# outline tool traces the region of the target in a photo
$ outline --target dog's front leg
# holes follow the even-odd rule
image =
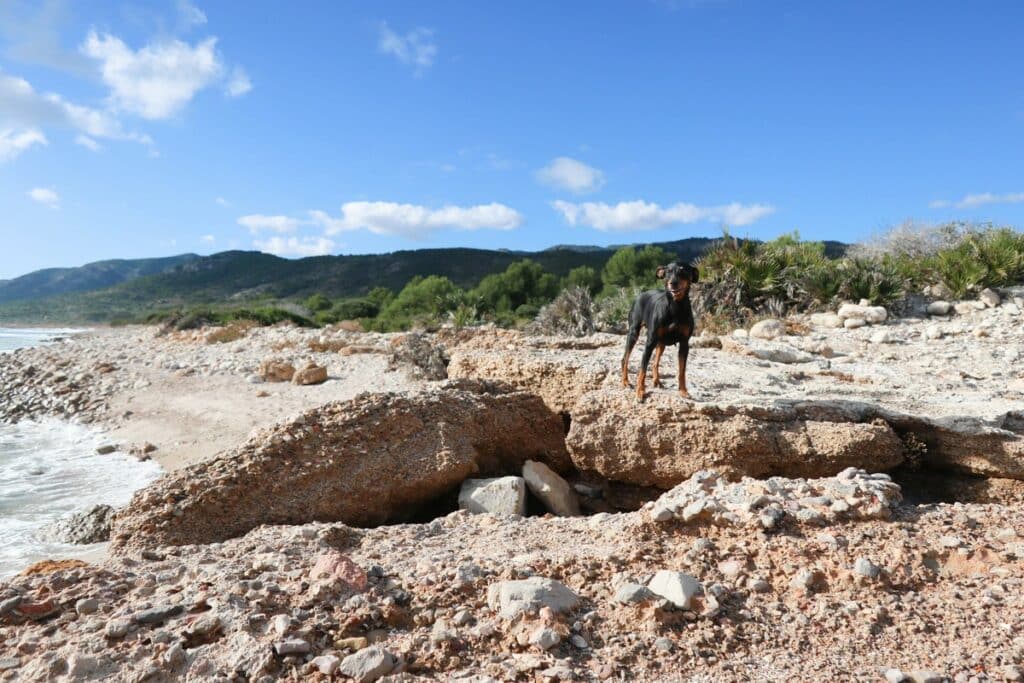
[[[658,343],[654,355],[653,363],[652,382],[653,386],[660,389],[662,385],[660,379],[659,371],[660,361],[665,348],[665,343]]]
[[[689,349],[689,337],[683,337],[680,341],[678,353],[678,371],[679,393],[684,398],[690,398],[687,387],[686,380],[686,368]]]
[[[641,365],[638,377],[636,396],[639,401],[643,401],[645,394],[645,386],[646,376],[651,356],[655,349],[656,345],[656,339],[651,336],[646,343],[641,361]]]

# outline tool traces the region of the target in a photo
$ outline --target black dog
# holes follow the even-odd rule
[[[636,392],[638,399],[642,401],[645,393],[645,381],[651,354],[654,353],[653,385],[660,388],[659,365],[665,345],[679,344],[678,361],[679,394],[685,398],[689,398],[686,382],[686,366],[689,349],[689,339],[694,329],[694,320],[689,295],[690,285],[699,281],[698,269],[688,264],[671,263],[657,268],[656,276],[664,281],[666,289],[643,291],[633,303],[629,313],[629,327],[624,356],[622,362],[622,384],[629,388],[628,373],[628,363],[630,354],[637,341],[642,326],[647,327],[647,339],[642,358]]]

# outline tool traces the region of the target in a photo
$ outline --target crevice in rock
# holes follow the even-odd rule
[[[1012,479],[986,477],[968,474],[955,470],[921,464],[899,467],[889,472],[894,482],[901,486],[903,495],[903,503],[910,506],[960,503],[1018,505],[1024,503],[1024,481]]]

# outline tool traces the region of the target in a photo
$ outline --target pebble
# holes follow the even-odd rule
[[[127,620],[121,619],[113,619],[108,621],[105,627],[105,634],[107,638],[114,639],[119,639],[124,637],[129,632],[130,624]]]
[[[622,604],[634,604],[643,602],[654,598],[655,594],[645,586],[630,582],[620,585],[613,598],[614,602]]]
[[[309,642],[303,639],[296,638],[279,641],[274,644],[274,650],[279,656],[283,656],[297,654],[308,654],[311,650],[311,646]]]
[[[392,671],[395,665],[395,658],[390,652],[378,646],[371,646],[344,658],[338,670],[342,674],[360,683],[371,683],[386,675]]]
[[[75,604],[75,609],[77,614],[82,615],[88,615],[97,612],[99,608],[99,601],[95,598],[85,598],[78,600]]]
[[[321,655],[312,659],[311,663],[317,670],[320,673],[327,676],[333,676],[335,672],[339,669],[341,661],[339,657],[332,655]]]
[[[666,637],[661,637],[654,640],[654,645],[655,649],[664,652],[671,652],[675,649],[675,645],[672,640]]]
[[[12,657],[5,657],[0,659],[0,671],[5,671],[15,669],[19,667],[20,663],[19,659]]]
[[[529,638],[529,643],[536,646],[545,651],[554,647],[560,643],[561,637],[558,632],[551,628],[547,627],[539,627],[532,632]]]
[[[666,599],[676,607],[685,610],[690,608],[693,597],[699,595],[703,592],[701,584],[697,579],[682,572],[667,570],[659,570],[648,584],[648,588],[655,594]]]
[[[868,558],[864,557],[858,557],[854,564],[854,571],[859,575],[869,579],[875,579],[879,577],[882,569]]]
[[[940,537],[939,541],[940,545],[946,548],[951,548],[951,549],[960,547],[963,545],[963,541],[959,537],[947,535]]]
[[[174,616],[181,614],[184,610],[183,605],[175,605],[171,606],[161,606],[152,608],[136,613],[133,618],[136,623],[145,624],[159,624]]]

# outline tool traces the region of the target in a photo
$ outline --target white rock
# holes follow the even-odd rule
[[[557,613],[572,610],[580,600],[570,589],[560,582],[540,577],[532,577],[524,580],[504,581],[492,584],[488,588],[487,601],[490,608],[498,611],[500,616],[506,619],[512,619],[524,612],[538,610],[544,607],[548,607]]]
[[[865,557],[859,557],[854,564],[854,571],[859,575],[871,579],[876,579],[881,573],[881,568],[869,559]]]
[[[694,596],[699,595],[702,591],[701,583],[696,579],[684,573],[668,570],[659,570],[648,584],[648,588],[657,595],[664,598],[680,609],[689,609]]]
[[[524,478],[513,476],[491,479],[468,479],[463,482],[459,495],[459,508],[474,513],[491,513],[503,515],[517,515],[521,516],[525,514],[526,484]]]
[[[732,333],[732,337],[740,339],[745,339],[749,337],[747,330],[741,328],[737,328]]]
[[[756,338],[770,340],[785,334],[785,326],[780,320],[774,319],[766,319],[756,323],[749,329],[749,336]]]
[[[954,309],[958,315],[968,315],[977,310],[975,304],[977,303],[984,307],[984,304],[980,302],[966,302],[962,301],[954,304]]]
[[[999,294],[989,288],[985,288],[979,295],[979,300],[989,307],[997,307],[1001,302],[1001,298]]]
[[[844,320],[843,326],[847,329],[856,329],[867,325],[867,321],[863,318],[858,317],[856,318],[848,318]]]
[[[831,328],[838,328],[843,326],[843,320],[836,313],[826,312],[824,313],[815,313],[810,316],[810,321],[812,325],[820,327]]]
[[[811,313],[811,325],[821,328],[839,328],[843,327],[843,318],[835,313]]]
[[[360,683],[371,683],[386,675],[392,671],[395,665],[395,658],[390,652],[378,646],[370,646],[344,658],[338,670],[342,674]]]
[[[893,343],[897,340],[885,329],[874,332],[870,338],[870,342],[876,344],[888,344]]]
[[[523,476],[532,493],[543,502],[547,509],[559,516],[579,516],[580,510],[577,495],[568,483],[560,476],[544,464],[536,461],[528,460],[523,467]]]
[[[1021,312],[1021,308],[1015,303],[1006,303],[1002,305],[1002,308],[1000,309],[1009,315],[1019,315]]]
[[[944,335],[944,331],[939,326],[935,325],[929,325],[924,332],[924,337],[929,340],[936,340],[941,339]]]
[[[927,307],[927,311],[929,315],[942,316],[948,315],[952,309],[952,304],[947,301],[940,300],[929,303]]]
[[[331,655],[321,655],[312,659],[311,663],[320,673],[331,677],[339,668],[341,660],[337,656]]]
[[[305,654],[310,652],[311,646],[309,642],[303,639],[297,638],[276,642],[274,645],[274,650],[279,656],[283,656],[297,654]]]
[[[882,306],[867,306],[864,310],[864,319],[870,324],[879,324],[884,322],[887,320],[888,316],[887,310]]]
[[[548,650],[555,646],[560,642],[561,638],[557,631],[548,627],[541,626],[534,630],[529,637],[529,643],[538,647],[543,650]]]
[[[865,318],[864,307],[857,304],[847,303],[840,306],[837,312],[838,317],[844,321],[851,318]]]

